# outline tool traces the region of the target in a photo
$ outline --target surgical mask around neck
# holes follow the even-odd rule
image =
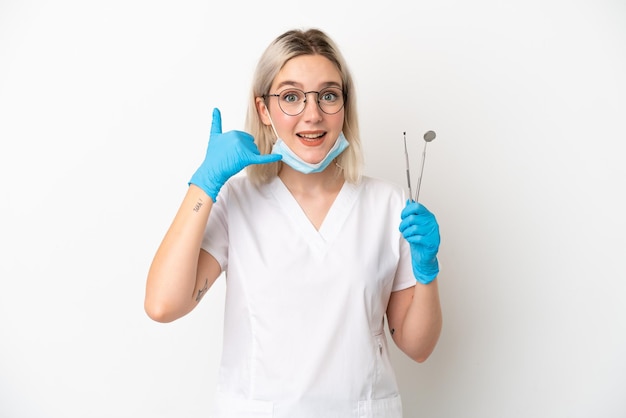
[[[277,139],[272,149],[272,154],[277,154],[282,156],[282,162],[288,165],[295,170],[305,174],[321,172],[327,168],[329,164],[349,146],[349,144],[342,131],[339,135],[333,146],[322,160],[315,164],[306,162],[293,152],[278,135],[272,123],[272,127],[274,130]]]

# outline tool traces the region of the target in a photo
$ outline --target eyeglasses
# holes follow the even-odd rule
[[[262,96],[263,98],[272,97],[277,97],[280,109],[287,115],[292,116],[298,115],[304,111],[307,100],[307,95],[313,93],[317,94],[317,103],[321,111],[330,115],[338,113],[344,107],[344,93],[340,88],[334,87],[329,87],[319,91],[311,91],[305,92],[299,89],[293,88],[288,88],[276,94],[267,94]]]

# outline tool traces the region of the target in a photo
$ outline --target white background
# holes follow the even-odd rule
[[[205,417],[215,384],[221,344],[223,282],[219,281],[195,312],[171,324],[152,323],[143,312],[144,281],[151,259],[205,153],[213,106],[221,109],[225,130],[242,129],[252,70],[263,49],[275,36],[292,27],[318,27],[330,33],[344,53],[356,78],[362,135],[366,150],[367,174],[405,184],[402,132],[407,131],[414,171],[418,171],[425,130],[435,130],[438,138],[429,145],[420,199],[437,215],[442,233],[440,285],[445,321],[441,342],[427,363],[419,364],[393,352],[407,417],[475,418],[528,417],[626,417],[626,225],[625,221],[626,7],[624,1],[387,1],[381,2],[341,1],[86,1],[0,0],[0,417]]]

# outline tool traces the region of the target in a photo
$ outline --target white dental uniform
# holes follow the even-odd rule
[[[400,214],[406,203],[401,187],[365,176],[358,185],[345,183],[320,228],[316,230],[279,177],[261,187],[253,186],[245,175],[230,179],[220,192],[208,222],[202,248],[214,256],[225,271],[226,293],[223,351],[212,418],[402,418],[402,405],[389,357],[388,344],[384,331],[384,317],[391,292],[414,286],[409,247],[399,232]]]

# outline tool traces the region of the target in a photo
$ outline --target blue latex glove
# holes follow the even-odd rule
[[[404,237],[410,244],[413,272],[417,281],[423,284],[427,284],[434,280],[439,272],[439,267],[437,257],[440,241],[439,227],[435,217],[428,209],[421,204],[409,199],[401,214],[402,220],[399,227],[400,231]]]
[[[222,134],[221,112],[216,107],[213,111],[210,137],[204,161],[194,174],[189,182],[201,188],[215,202],[220,189],[230,177],[236,174],[249,165],[269,163],[279,161],[282,157],[276,154],[269,154],[261,155],[250,134],[240,131],[230,131]]]

